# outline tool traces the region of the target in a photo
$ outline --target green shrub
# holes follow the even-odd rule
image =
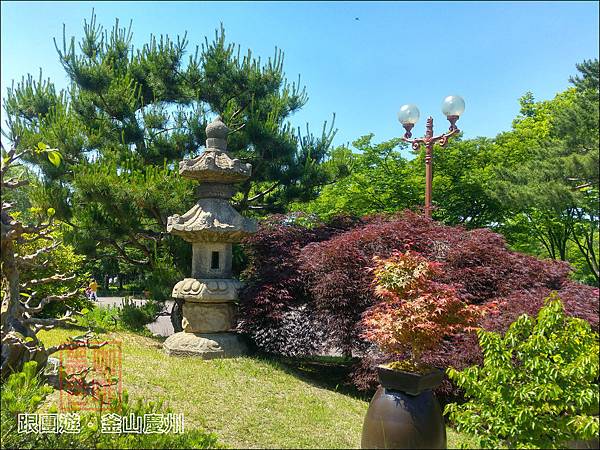
[[[144,284],[145,286],[143,290],[147,290],[150,291],[151,298],[158,300],[166,300],[170,298],[172,290],[174,284],[181,279],[181,275],[177,269],[175,263],[170,255],[166,255],[156,259],[155,266],[146,279]]]
[[[163,302],[149,301],[138,307],[131,299],[124,298],[122,307],[102,307],[96,306],[87,311],[84,315],[79,317],[78,324],[92,329],[99,330],[113,331],[118,330],[129,330],[139,332],[145,330],[145,325],[154,321],[156,316],[163,308]]]
[[[125,328],[136,331],[144,329],[146,324],[152,323],[155,319],[156,315],[162,310],[163,303],[155,301],[147,301],[142,306],[138,306],[132,301],[126,298],[123,302],[123,306],[120,310],[119,316],[120,320]]]
[[[52,392],[52,388],[42,383],[37,372],[37,362],[32,361],[25,363],[22,371],[10,375],[6,381],[0,387],[0,428],[1,432],[0,437],[2,448],[22,448],[22,441],[27,437],[17,433],[17,420],[18,414],[27,413],[32,413],[36,411],[47,395]]]
[[[115,330],[119,328],[119,308],[115,307],[104,307],[94,306],[77,319],[79,325],[98,331],[104,330],[108,331],[111,330]]]
[[[474,366],[459,372],[450,368],[447,375],[459,386],[464,389],[467,402],[463,404],[448,404],[445,411],[459,430],[480,436],[482,447],[495,448],[506,446],[513,448],[551,448],[564,447],[567,441],[597,439],[599,430],[598,411],[599,394],[598,387],[599,364],[598,353],[599,349],[598,336],[586,321],[565,316],[561,300],[554,294],[548,298],[536,319],[523,314],[512,324],[504,336],[491,332],[477,331],[484,358],[483,367]]]
[[[113,448],[117,449],[134,448],[163,448],[167,449],[182,448],[221,448],[215,435],[199,430],[186,431],[179,434],[117,434],[101,433],[100,423],[102,414],[116,413],[122,416],[133,414],[138,417],[147,414],[163,414],[174,413],[171,409],[165,407],[161,400],[148,402],[140,400],[130,403],[127,393],[123,393],[121,401],[115,400],[102,411],[80,413],[81,432],[72,434],[61,433],[57,434],[17,433],[17,418],[19,413],[35,413],[44,399],[53,389],[43,384],[36,372],[36,362],[30,362],[25,365],[23,372],[12,374],[1,387],[2,396],[1,411],[2,424],[1,433],[1,448]],[[48,412],[56,413],[56,407],[51,407]]]

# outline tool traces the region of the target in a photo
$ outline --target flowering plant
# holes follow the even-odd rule
[[[388,258],[374,257],[375,266],[373,266],[375,294],[383,300],[370,308],[363,314],[362,321],[364,329],[362,337],[378,345],[382,351],[402,355],[409,353],[409,360],[399,364],[394,362],[390,368],[405,368],[423,372],[424,366],[420,359],[424,351],[433,349],[446,337],[462,331],[474,330],[481,312],[476,306],[468,305],[461,300],[452,286],[434,281],[433,277],[440,274],[440,269],[437,263],[429,261],[418,253],[409,251],[405,252],[396,251]]]

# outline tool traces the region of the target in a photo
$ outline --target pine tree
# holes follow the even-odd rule
[[[111,31],[103,29],[92,12],[92,19],[84,24],[84,36],[77,48],[74,38],[67,39],[64,30],[62,46],[55,42],[60,59],[71,84],[68,91],[56,92],[52,81],[29,76],[8,91],[4,106],[9,118],[8,137],[20,136],[20,146],[27,149],[41,141],[60,149],[64,163],[59,168],[45,162],[29,161],[38,166],[44,182],[45,206],[54,208],[58,218],[74,226],[73,239],[79,250],[95,258],[116,255],[124,264],[140,266],[164,278],[165,271],[174,265],[182,272],[188,273],[189,246],[165,233],[167,216],[189,209],[195,200],[192,183],[177,176],[177,162],[197,155],[205,144],[205,126],[215,115],[220,114],[231,130],[228,147],[234,155],[253,166],[252,178],[242,184],[234,200],[239,211],[254,214],[285,211],[289,202],[309,200],[315,196],[319,186],[330,181],[334,174],[321,164],[328,156],[334,129],[325,122],[321,136],[302,135],[291,127],[288,118],[305,104],[308,98],[299,81],[288,83],[283,72],[283,54],[279,49],[265,63],[226,41],[224,29],[217,30],[213,42],[206,40],[189,55],[187,37],[154,36],[140,49],[133,49],[131,25],[120,28],[118,19]],[[171,279],[180,276],[171,270]]]
[[[56,166],[61,166],[61,153],[41,143],[33,148],[19,150],[14,146],[8,150],[1,146],[0,155],[1,162],[0,183],[2,198],[0,215],[1,273],[2,286],[1,294],[0,331],[0,378],[5,379],[12,373],[20,371],[27,361],[36,361],[41,369],[47,364],[48,356],[66,348],[72,349],[80,347],[99,348],[107,343],[91,343],[92,334],[72,338],[57,346],[47,347],[37,338],[37,332],[74,321],[71,310],[59,318],[44,318],[40,316],[47,305],[63,304],[78,296],[82,296],[81,288],[60,294],[49,292],[48,286],[73,280],[76,276],[63,273],[47,273],[52,266],[47,259],[49,254],[61,244],[55,240],[52,233],[54,212],[50,209],[47,215],[29,223],[23,221],[21,212],[16,209],[19,204],[19,191],[29,184],[29,180],[21,176],[22,172],[15,170],[26,156],[30,160],[47,161]],[[38,243],[38,249],[32,252],[25,251],[29,245]]]
[[[597,248],[599,224],[599,136],[598,121],[599,101],[598,78],[598,60],[577,64],[581,75],[570,78],[575,87],[558,95],[555,99],[544,102],[534,102],[532,96],[527,96],[522,100],[522,116],[515,122],[514,131],[497,139],[498,144],[508,149],[507,155],[514,159],[499,169],[499,182],[494,184],[492,189],[506,209],[517,218],[521,217],[530,233],[544,245],[551,258],[569,260],[569,249],[574,243],[576,251],[584,258],[591,276],[598,283],[598,256]]]

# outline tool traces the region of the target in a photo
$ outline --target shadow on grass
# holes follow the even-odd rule
[[[356,398],[361,400],[370,401],[374,391],[372,392],[365,392],[357,389],[350,380],[350,374],[354,365],[357,360],[348,358],[328,356],[320,356],[297,358],[285,357],[256,353],[250,356],[266,363],[293,376],[313,385],[317,387],[326,389]]]

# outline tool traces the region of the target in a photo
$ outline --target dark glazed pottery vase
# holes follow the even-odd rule
[[[442,412],[439,403],[431,390],[440,384],[445,373],[441,370],[423,375],[400,371],[392,370],[382,366],[378,366],[379,379],[381,384],[370,403],[363,426],[361,444],[362,448],[430,449],[445,449],[447,444],[445,426]]]

